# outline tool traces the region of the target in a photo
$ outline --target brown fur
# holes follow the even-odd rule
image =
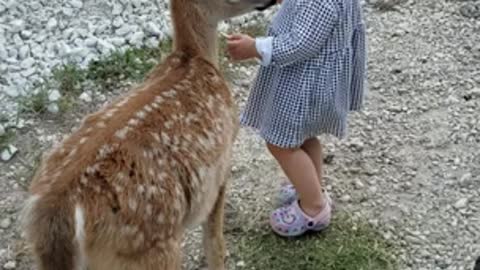
[[[206,0],[201,4],[193,0],[172,0],[172,11],[175,27],[174,52],[151,72],[143,83],[101,110],[86,117],[81,126],[45,156],[30,188],[31,196],[24,210],[24,222],[27,239],[32,245],[32,250],[41,270],[89,270],[179,269],[181,264],[180,253],[181,238],[187,227],[203,223],[206,253],[210,269],[224,270],[225,247],[223,236],[223,209],[232,145],[238,129],[235,106],[226,83],[216,67],[215,58],[216,43],[213,39],[217,22],[221,16],[212,21],[211,10],[219,9],[219,14],[233,16],[252,9],[254,5],[265,1],[243,0],[234,4],[221,0]]]

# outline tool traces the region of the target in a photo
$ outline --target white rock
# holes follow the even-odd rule
[[[124,21],[122,17],[120,16],[118,16],[113,20],[112,25],[116,28],[120,28],[123,24],[124,26]]]
[[[25,45],[20,48],[18,58],[19,56],[20,60],[22,60],[26,59],[29,55],[30,51],[30,49],[28,45]]]
[[[92,98],[91,97],[87,92],[83,92],[79,97],[79,99],[83,101],[88,103],[92,102]]]
[[[0,155],[2,161],[6,161],[4,162],[11,160],[13,157],[18,151],[18,150],[15,146],[11,145],[10,145],[5,149],[4,149]]]
[[[4,60],[8,58],[8,53],[6,49],[2,46],[0,46],[0,60]]]
[[[467,93],[470,95],[474,97],[480,97],[480,88],[475,88],[471,90]]]
[[[16,267],[16,262],[14,261],[8,261],[10,262],[5,263],[3,267],[4,269],[8,270],[15,269]]]
[[[457,209],[463,209],[467,207],[468,202],[468,198],[463,198],[459,199],[455,204],[454,207]]]
[[[32,31],[28,30],[24,30],[20,32],[20,36],[24,39],[29,39],[32,35]]]
[[[6,218],[1,221],[0,222],[0,228],[4,229],[8,229],[11,225],[11,221],[10,218]]]
[[[58,25],[58,23],[56,19],[52,17],[52,19],[51,17],[47,23],[47,29],[52,30],[54,30]]]
[[[130,43],[130,44],[138,46],[142,45],[143,39],[145,36],[143,32],[136,32],[131,36],[129,41]]]
[[[117,4],[114,4],[112,12],[113,15],[119,15],[121,14],[123,10],[123,6],[121,4],[115,3]]]
[[[130,26],[126,24],[125,25],[115,31],[116,35],[123,36],[125,36],[133,31],[133,27]]]
[[[55,114],[59,112],[59,106],[55,103],[51,103],[47,108],[48,112]]]
[[[355,183],[356,188],[361,189],[365,187],[365,185],[359,180],[355,180],[354,185]]]
[[[239,261],[239,263],[238,261],[236,265],[239,267],[245,267],[245,262],[243,261]]]
[[[22,61],[20,65],[23,69],[27,69],[32,67],[35,63],[35,59],[34,59],[31,57],[28,58]]]
[[[35,68],[30,68],[28,69],[27,69],[21,72],[21,74],[23,77],[27,78],[33,75],[37,72]]]
[[[342,202],[346,203],[351,201],[351,196],[349,195],[345,195],[341,197],[340,200]]]
[[[98,40],[97,45],[98,50],[103,54],[106,54],[114,50],[116,48],[113,45],[108,42],[104,40]]]
[[[93,37],[90,37],[86,39],[84,43],[86,45],[84,46],[91,47],[95,47],[97,44],[97,38]]]
[[[6,132],[4,126],[0,124],[0,136],[6,135],[5,134]]]
[[[4,90],[5,93],[9,96],[14,98],[19,96],[19,92],[16,88],[15,86],[10,86],[5,89]]]
[[[71,6],[73,6],[75,8],[79,9],[83,7],[83,2],[79,0],[73,0],[71,1],[70,2]]]
[[[58,101],[61,97],[62,96],[60,92],[58,90],[54,90],[50,92],[48,97],[49,101],[53,102]]]
[[[149,34],[157,36],[161,35],[162,33],[158,27],[154,22],[150,22],[146,25],[145,29]]]
[[[13,21],[10,23],[10,30],[15,33],[15,32],[19,32],[23,30],[25,26],[25,22],[22,20],[18,19]]]
[[[109,40],[112,44],[118,47],[123,45],[127,42],[126,41],[124,38],[120,37],[114,37]]]

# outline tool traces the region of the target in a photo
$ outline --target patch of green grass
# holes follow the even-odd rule
[[[12,130],[8,130],[1,136],[0,137],[0,151],[2,151],[9,146],[10,142],[11,144],[15,137],[15,132]]]
[[[59,67],[55,68],[52,72],[52,79],[58,86],[59,90],[63,95],[70,94],[80,94],[82,90],[80,85],[85,81],[86,77],[86,71],[73,64],[64,64]]]
[[[306,270],[397,270],[398,265],[393,254],[394,246],[387,241],[369,225],[352,221],[348,216],[342,213],[337,215],[332,222],[331,227],[324,232],[319,234],[304,236],[298,239],[287,239],[279,237],[266,229],[259,233],[251,231],[239,235],[235,237],[238,241],[233,245],[233,253],[236,261],[243,261],[245,265],[244,269],[262,269],[289,270],[293,269]]]
[[[42,114],[47,112],[47,110],[49,103],[48,94],[48,90],[46,86],[42,85],[36,93],[20,98],[18,103],[19,107],[21,113]]]
[[[87,70],[87,78],[95,82],[100,85],[102,90],[106,91],[110,91],[120,86],[122,81],[141,81],[149,71],[155,66],[161,55],[161,51],[160,48],[132,48],[122,52],[115,52],[110,55],[90,63]]]

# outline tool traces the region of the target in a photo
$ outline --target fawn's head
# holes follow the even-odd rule
[[[209,19],[210,23],[215,24],[225,19],[241,15],[252,11],[259,10],[263,10],[275,4],[277,0],[172,0],[172,2],[183,2],[185,7],[185,3],[192,4],[202,11],[205,17]]]

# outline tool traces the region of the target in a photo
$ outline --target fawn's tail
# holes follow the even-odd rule
[[[34,194],[27,202],[23,210],[22,217],[23,229],[26,234],[27,240],[31,245],[33,253],[37,260],[38,266],[40,270],[72,270],[76,269],[76,263],[79,263],[80,246],[75,239],[83,236],[83,214],[79,208],[74,211],[74,207],[67,196],[51,196],[47,195],[43,197]]]

